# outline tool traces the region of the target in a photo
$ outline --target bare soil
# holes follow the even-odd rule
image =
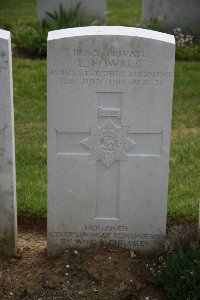
[[[47,245],[46,230],[46,219],[25,219],[19,217],[18,240],[18,253],[13,257],[7,258],[5,257],[0,260],[0,300],[8,299],[23,300],[44,300],[105,300],[163,300],[165,299],[161,289],[158,285],[156,278],[151,273],[150,268],[158,258],[154,257],[134,256],[134,253],[118,247],[103,246],[84,249],[72,249],[65,251],[63,255],[53,259],[47,257],[46,250]]]

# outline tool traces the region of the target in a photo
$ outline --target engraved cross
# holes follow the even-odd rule
[[[129,132],[129,127],[123,123],[121,126],[122,101],[123,93],[119,93],[97,93],[98,100],[97,115],[97,125],[91,124],[90,132],[84,133],[73,133],[57,132],[57,155],[72,155],[85,156],[85,159],[93,160],[96,165],[96,211],[94,219],[115,220],[119,220],[120,218],[119,208],[120,194],[120,166],[123,161],[128,161],[133,159],[136,157],[148,157],[152,156],[160,158],[162,150],[162,133],[135,133]]]

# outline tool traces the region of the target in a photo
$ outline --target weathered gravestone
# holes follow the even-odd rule
[[[37,15],[39,20],[43,20],[43,19],[47,18],[46,12],[48,12],[53,13],[55,10],[58,11],[61,3],[65,11],[67,11],[77,6],[77,4],[81,3],[80,7],[84,14],[89,17],[96,17],[100,19],[104,18],[104,13],[106,12],[107,8],[107,0],[56,0],[37,0]]]
[[[0,253],[11,255],[15,253],[16,249],[16,232],[17,228],[16,223],[16,189],[15,166],[15,156],[14,133],[14,124],[13,101],[12,67],[11,46],[11,41],[10,32],[4,30],[0,30]]]
[[[200,22],[200,0],[166,0],[142,0],[142,17],[143,21],[148,22],[152,19],[159,16],[163,18],[165,22],[162,27],[169,29],[173,29],[180,26],[182,28],[194,27],[198,27]]]
[[[172,105],[174,59],[175,45],[173,36],[152,31],[122,27],[86,27],[50,32],[48,38],[48,251],[49,255],[57,255],[63,248],[85,246],[103,242],[142,251],[152,251],[159,248],[165,234],[170,138],[170,128]]]

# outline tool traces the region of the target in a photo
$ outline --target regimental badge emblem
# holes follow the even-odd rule
[[[91,126],[90,129],[90,136],[80,142],[83,145],[91,151],[91,153],[89,156],[89,160],[95,160],[100,161],[104,164],[107,169],[116,161],[126,161],[128,157],[127,156],[127,151],[133,147],[136,143],[128,137],[129,126],[118,126],[110,119],[101,125]]]

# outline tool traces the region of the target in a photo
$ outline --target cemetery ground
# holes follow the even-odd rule
[[[162,293],[162,289],[158,284],[157,278],[153,276],[150,270],[159,257],[150,258],[137,256],[131,259],[131,252],[120,248],[105,247],[91,248],[84,250],[75,249],[67,251],[59,259],[48,259],[46,255],[46,179],[46,60],[33,60],[14,58],[14,92],[15,114],[16,150],[17,170],[17,186],[19,225],[19,234],[18,253],[16,257],[2,261],[1,266],[2,275],[1,282],[1,299],[57,299],[89,299],[149,299],[165,299]],[[185,223],[194,224],[197,228],[199,191],[199,163],[200,111],[199,100],[200,88],[198,83],[200,79],[200,62],[177,62],[175,72],[175,87],[174,91],[172,140],[171,147],[169,194],[168,213],[168,225]]]
[[[54,299],[65,300],[93,299],[140,300],[156,300],[166,299],[162,287],[152,272],[158,261],[158,257],[142,257],[122,248],[103,246],[68,250],[61,256],[55,259],[48,258],[46,254],[46,184],[47,180],[46,147],[46,61],[14,58],[13,62],[14,74],[14,94],[16,149],[17,188],[19,235],[17,255],[11,258],[2,258],[0,262],[0,299]],[[200,166],[199,162],[200,152],[199,142],[200,138],[200,71],[200,62],[177,61],[175,69],[175,80],[173,110],[171,148],[168,211],[168,228],[181,224],[189,224],[191,236],[197,226],[200,183]],[[0,23],[6,18],[5,24],[9,24],[18,20],[19,8],[21,14],[27,22],[34,22],[33,6],[35,10],[35,1],[24,1],[23,10],[17,1],[9,0],[13,8],[12,13],[6,13],[8,6],[4,0],[0,2]],[[124,15],[121,14],[117,21],[114,13],[110,23],[121,24],[131,21],[129,17],[130,10],[125,4]],[[109,0],[110,6],[115,5]],[[134,1],[126,1],[130,4]]]
[[[46,251],[46,240],[45,221],[41,219],[33,218],[28,221],[25,226],[22,219],[19,228],[18,254],[10,259],[3,259],[0,263],[1,272],[0,285],[0,299],[13,299],[17,300],[28,299],[33,300],[44,299],[48,300],[59,299],[59,300],[70,299],[100,300],[107,299],[122,300],[165,299],[162,292],[158,285],[157,280],[152,274],[150,268],[154,266],[155,258],[135,256],[133,252],[121,248],[102,245],[98,247],[90,247],[86,249],[76,249],[66,250],[63,255],[57,258],[47,258]]]

